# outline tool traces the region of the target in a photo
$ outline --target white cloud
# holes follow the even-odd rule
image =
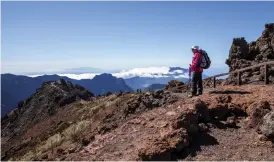
[[[182,70],[178,70],[170,71],[170,68],[168,67],[149,67],[147,68],[136,68],[128,70],[122,70],[122,71],[118,73],[114,73],[113,75],[117,77],[124,78],[129,78],[137,76],[142,77],[152,77],[156,78],[163,77],[168,77],[168,75],[173,75],[177,76],[178,74],[178,78],[186,76],[184,71]]]
[[[86,79],[91,79],[95,77],[96,75],[100,75],[100,73],[85,73],[81,74],[57,74],[55,75],[63,76],[73,79],[77,80]],[[29,75],[29,77],[34,77],[41,76],[43,75]]]
[[[28,77],[37,77],[42,75],[28,75]]]
[[[149,67],[147,68],[135,68],[128,70],[122,70],[121,72],[117,73],[113,73],[114,76],[122,78],[128,78],[137,76],[144,77],[160,77],[164,74],[168,74],[169,68],[170,67]]]
[[[100,75],[100,73],[85,73],[81,74],[56,74],[60,76],[65,76],[69,78],[77,80],[86,79],[91,79],[95,77],[96,75]]]
[[[113,76],[120,78],[129,78],[138,76],[141,77],[162,78],[167,77],[168,77],[171,75],[176,78],[188,78],[188,72],[184,72],[183,70],[176,70],[170,71],[170,68],[168,67],[150,67],[146,68],[135,68],[127,70],[122,70],[121,72],[117,73],[112,73]],[[65,76],[70,78],[78,80],[83,79],[91,79],[96,76],[94,75],[98,75],[101,73],[85,73],[81,74],[56,74],[60,76]],[[40,75],[33,75],[29,77],[35,77]]]

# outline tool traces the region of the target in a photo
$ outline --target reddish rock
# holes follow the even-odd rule
[[[264,136],[266,136],[268,138],[273,140],[274,138],[274,110],[272,110],[272,111],[268,113],[263,117],[261,127],[260,125],[260,130]]]
[[[216,97],[217,102],[220,103],[225,104],[226,103],[230,103],[232,101],[232,97],[229,95],[224,95]]]
[[[196,110],[198,114],[199,121],[209,121],[211,119],[210,116],[208,109],[208,105],[203,101],[200,99],[198,99],[194,101],[194,110]]]
[[[187,147],[189,145],[187,132],[183,129],[179,129],[171,132],[162,138],[160,139],[156,139],[146,147],[139,150],[138,153],[139,158],[143,161],[153,161],[166,160],[164,161],[172,160],[175,152],[179,152],[183,149]]]
[[[270,113],[270,104],[266,101],[259,101],[261,102],[257,102],[251,105],[249,109],[247,110],[247,114],[248,113],[250,117],[249,126],[253,128],[255,128],[260,124],[262,123],[262,120],[265,114],[266,115],[269,111]]]

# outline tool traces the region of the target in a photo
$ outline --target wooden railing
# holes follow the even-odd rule
[[[212,79],[213,79],[213,86],[215,89],[216,85],[216,78],[219,77],[223,76],[237,73],[237,84],[240,85],[241,85],[241,73],[248,70],[255,68],[262,67],[260,66],[265,66],[264,74],[264,78],[265,84],[268,84],[269,82],[268,69],[268,65],[274,65],[274,61],[267,61],[269,62],[265,62],[252,66],[251,66],[244,68],[231,72],[223,73],[212,76],[205,78],[205,80]]]

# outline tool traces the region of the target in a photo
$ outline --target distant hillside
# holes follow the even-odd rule
[[[150,85],[143,89],[143,91],[153,91],[164,88],[166,85],[167,84],[154,84]]]
[[[131,78],[125,79],[126,84],[133,88],[134,90],[139,89],[143,89],[150,85],[155,84],[166,84],[171,80],[179,80],[183,82],[189,81],[188,80],[188,78],[180,78],[176,79],[173,77],[163,77],[159,78],[143,77],[135,77]]]
[[[125,82],[123,79],[114,77],[110,74],[103,74],[95,76],[93,79],[75,80],[67,77],[63,77],[56,75],[47,75],[35,77],[33,78],[25,76],[21,76],[10,74],[1,74],[1,87],[2,85],[1,94],[1,115],[3,116],[12,110],[17,106],[18,102],[27,98],[35,93],[36,89],[40,88],[43,82],[48,81],[55,81],[63,78],[64,80],[72,82],[74,84],[78,84],[86,88],[90,91],[95,95],[104,94],[108,92],[133,91]]]
[[[189,79],[189,69],[178,67],[158,67],[153,68],[146,68],[134,69],[122,72],[118,75],[125,78],[126,84],[133,88],[134,90],[139,89],[143,89],[148,86],[154,84],[167,84],[171,80],[178,80],[183,82],[187,82]],[[203,78],[206,78],[207,76],[203,74]]]
[[[189,77],[189,69],[185,68],[177,67],[148,67],[146,68],[136,68],[125,70],[123,70],[119,72],[116,72],[110,73],[114,76],[118,78],[123,78],[128,86],[129,86],[136,91],[138,89],[142,89],[152,84],[167,84],[171,80],[178,80],[184,82],[188,81]],[[99,73],[94,73],[91,69],[91,72],[86,71],[88,72],[80,71],[83,73],[72,73],[74,72],[68,73],[57,73],[56,77],[57,76],[62,76],[67,77],[71,79],[77,80],[90,79],[94,78]],[[207,76],[203,74],[203,78],[206,78]]]
[[[142,89],[152,84],[167,84],[171,80],[178,80],[184,82],[185,82],[189,80],[189,69],[185,68],[177,67],[149,67],[145,68],[136,68],[125,70],[123,70],[119,72],[116,72],[110,73],[114,76],[118,78],[123,78],[128,86],[130,86],[133,90]],[[61,76],[76,80],[92,79],[97,75],[101,74],[100,72],[99,74],[95,72],[91,68],[89,73],[88,69],[87,71],[80,71],[84,68],[80,68],[80,69],[81,70],[76,73],[72,71],[68,71],[67,73],[56,73],[55,77],[59,78],[59,76]],[[203,74],[203,78],[206,78],[207,76]],[[33,77],[38,76],[36,75],[29,75]]]

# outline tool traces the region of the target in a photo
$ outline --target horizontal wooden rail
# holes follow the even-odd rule
[[[269,62],[265,62],[255,65],[244,68],[230,72],[224,73],[219,74],[205,78],[205,80],[212,79],[213,79],[213,86],[215,89],[216,85],[216,78],[219,77],[223,76],[237,73],[237,84],[240,85],[241,85],[241,73],[248,70],[255,68],[262,67],[260,66],[265,66],[264,76],[265,78],[265,84],[268,84],[269,83],[268,72],[268,65],[274,65],[274,61],[267,61]]]

